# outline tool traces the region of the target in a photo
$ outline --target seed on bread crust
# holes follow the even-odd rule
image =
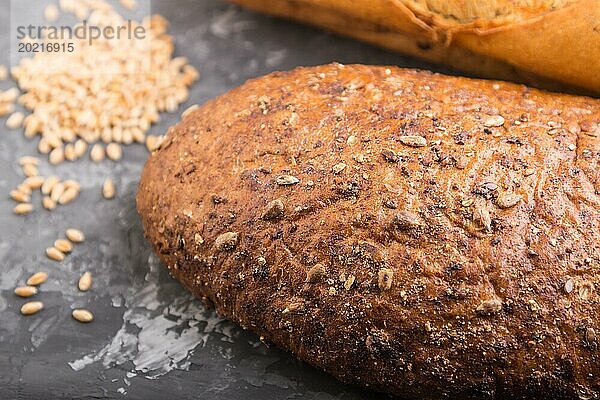
[[[479,305],[476,310],[478,313],[483,314],[489,315],[490,314],[494,314],[500,312],[502,309],[502,302],[500,299],[494,298],[493,299],[483,300]]]
[[[412,147],[423,147],[427,146],[427,141],[424,137],[416,135],[405,135],[399,137],[400,142],[404,144],[405,145]]]
[[[283,217],[284,213],[284,204],[279,198],[268,203],[263,213],[261,218],[265,220],[274,220]]]
[[[281,175],[276,178],[276,181],[278,185],[283,186],[293,185],[299,183],[299,179],[293,176],[289,175]]]
[[[491,116],[486,118],[484,121],[483,125],[486,127],[499,127],[503,125],[505,121],[503,117],[499,115],[494,115],[496,116]]]
[[[393,270],[387,268],[383,268],[378,271],[378,285],[381,290],[388,290],[391,288],[394,274]]]
[[[239,234],[236,232],[227,232],[218,236],[215,241],[215,246],[218,251],[229,251],[233,249],[237,245],[238,241]]]
[[[496,202],[499,208],[506,209],[513,207],[519,203],[522,199],[522,197],[518,195],[505,193],[506,194],[502,194],[497,198]]]
[[[345,280],[344,283],[344,287],[346,290],[350,290],[354,284],[356,279],[357,278],[353,275],[349,275]]]
[[[314,283],[318,282],[325,276],[326,270],[323,264],[317,263],[319,264],[316,264],[307,271],[307,276],[305,282],[308,283]]]

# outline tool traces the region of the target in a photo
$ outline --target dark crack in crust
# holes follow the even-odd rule
[[[151,155],[143,172],[137,200],[146,235],[173,276],[197,296],[213,304],[219,313],[344,381],[411,399],[582,399],[600,396],[599,318],[600,258],[600,109],[599,100],[546,93],[513,84],[452,77],[405,69],[336,64],[276,73],[250,81],[194,111],[170,130],[160,149]]]

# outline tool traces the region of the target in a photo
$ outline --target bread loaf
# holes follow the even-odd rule
[[[508,83],[474,80],[396,68],[336,64],[276,73],[250,81],[193,111],[169,131],[160,149],[151,155],[142,174],[136,203],[148,238],[172,275],[194,294],[212,304],[220,314],[346,382],[411,399],[591,399],[600,395],[600,123],[600,101],[590,98],[551,94]]]
[[[277,0],[230,0],[255,10],[312,24],[377,45],[482,76],[528,83],[547,88],[565,90],[565,86],[547,81],[552,80],[579,87],[586,91],[600,93],[600,1],[595,0]]]

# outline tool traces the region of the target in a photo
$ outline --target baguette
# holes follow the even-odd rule
[[[271,74],[251,81],[189,113],[169,131],[160,148],[149,157],[140,181],[136,204],[148,239],[172,275],[196,296],[213,305],[220,314],[344,381],[410,399],[592,399],[600,395],[600,272],[600,101],[591,98],[552,94],[509,83],[467,79],[398,68],[334,64]]]
[[[446,65],[484,77],[516,81],[554,90],[574,90],[568,86],[579,87],[578,92],[600,94],[600,0],[369,0],[230,0],[258,11],[320,26],[335,32],[432,62]]]

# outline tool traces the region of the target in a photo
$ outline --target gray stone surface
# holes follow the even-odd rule
[[[20,132],[5,130],[3,118],[0,127],[0,217],[0,399],[45,398],[215,399],[366,399],[383,397],[341,383],[284,352],[261,343],[256,336],[220,319],[187,294],[166,272],[154,257],[144,239],[134,203],[138,177],[148,152],[139,145],[127,146],[122,163],[106,161],[96,166],[86,158],[56,167],[42,163],[41,173],[76,179],[84,186],[80,198],[73,204],[50,213],[41,208],[39,192],[34,198],[37,210],[27,217],[14,217],[8,192],[23,179],[16,161],[20,156],[36,154],[36,141],[25,139]],[[421,63],[317,30],[255,14],[216,0],[155,0],[152,9],[170,19],[178,55],[185,55],[201,72],[201,79],[193,88],[189,104],[201,103],[242,83],[247,79],[273,71],[331,62],[387,64],[427,67]],[[37,296],[47,306],[40,314],[25,318],[18,313],[23,300],[13,294],[13,288],[39,269],[49,272],[50,277]],[[75,249],[65,262],[59,264],[46,259],[43,251],[70,226],[78,227],[86,233],[87,241]],[[0,4],[0,62],[8,64],[10,51],[8,2]],[[71,307],[87,307],[95,313],[96,321],[87,325],[78,324],[70,316]],[[102,200],[100,193],[101,182],[110,175],[117,182],[118,196],[114,201]],[[84,270],[91,270],[95,278],[93,288],[89,293],[78,293],[75,282]],[[162,133],[179,118],[172,113],[151,129],[154,134]],[[0,82],[2,90],[15,82]]]

